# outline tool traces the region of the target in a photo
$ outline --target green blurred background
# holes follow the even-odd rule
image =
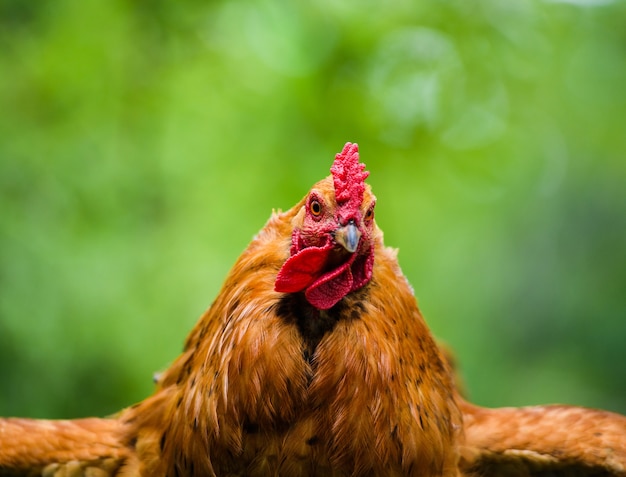
[[[288,209],[327,173],[334,156],[346,141],[358,142],[378,200],[377,217],[388,245],[400,248],[399,259],[433,331],[456,351],[471,399],[492,406],[562,402],[626,411],[626,3],[619,0],[506,0],[415,2],[158,1],[0,0],[0,415],[67,417],[109,414],[150,394],[152,373],[166,366],[180,352],[184,337],[215,296],[227,271],[274,208]]]

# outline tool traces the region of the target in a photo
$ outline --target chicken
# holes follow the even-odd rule
[[[398,266],[395,249],[386,248],[374,218],[376,200],[365,180],[369,176],[359,158],[357,144],[347,143],[332,165],[330,176],[319,182],[289,211],[275,213],[235,263],[215,301],[199,320],[186,341],[183,353],[158,379],[154,395],[110,418],[67,421],[0,419],[0,476],[34,475],[57,476],[269,476],[422,476],[499,475],[499,469],[523,472],[565,462],[571,467],[620,475],[626,465],[626,417],[578,408],[482,409],[463,401],[455,387],[455,375],[421,315],[411,288]],[[568,442],[550,431],[566,425],[572,433]]]

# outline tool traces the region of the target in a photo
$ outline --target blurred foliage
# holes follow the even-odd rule
[[[626,411],[626,28],[626,2],[606,0],[479,0],[363,2],[199,1],[76,0],[0,1],[0,415],[63,417],[106,414],[146,397],[152,391],[151,374],[171,362],[199,314],[212,302],[228,269],[274,208],[289,208],[327,173],[334,155],[346,141],[359,142],[378,201],[377,219],[388,245],[400,248],[400,260],[433,331],[456,350],[473,401],[491,406],[562,402]]]

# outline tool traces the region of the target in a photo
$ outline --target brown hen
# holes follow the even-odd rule
[[[623,475],[626,459],[626,418],[614,414],[576,408],[556,407],[489,410],[470,405],[458,396],[451,371],[422,317],[411,289],[398,266],[395,249],[386,248],[374,218],[375,198],[365,180],[368,174],[359,160],[357,145],[348,143],[335,160],[330,176],[314,185],[311,191],[288,212],[274,214],[233,266],[218,296],[189,335],[182,355],[161,375],[154,395],[108,419],[84,419],[72,421],[0,419],[0,475],[89,476],[344,476],[391,476],[532,475],[562,470],[567,475]]]

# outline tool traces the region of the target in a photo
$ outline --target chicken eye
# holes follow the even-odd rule
[[[322,207],[319,201],[315,200],[312,200],[309,205],[309,209],[313,217],[317,218],[321,216],[322,211]]]
[[[370,207],[367,211],[364,218],[365,221],[371,221],[374,215],[374,207]]]

